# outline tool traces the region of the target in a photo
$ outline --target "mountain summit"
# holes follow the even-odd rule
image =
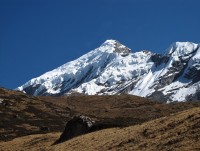
[[[172,44],[166,51],[164,55],[153,53],[149,51],[132,52],[129,48],[123,45],[119,42],[115,40],[106,40],[101,46],[95,49],[75,60],[67,63],[55,69],[29,81],[16,89],[32,95],[68,95],[75,94],[98,95],[130,94],[144,97],[153,98],[154,100],[163,101],[163,102],[200,100],[200,45],[189,42],[177,42]]]
[[[132,50],[127,47],[123,45],[119,42],[115,40],[106,40],[101,46],[102,49],[100,49],[106,51],[111,50],[111,52],[115,52],[121,54],[123,56],[124,56],[128,55],[131,51]],[[105,47],[108,47],[109,45],[110,49]]]

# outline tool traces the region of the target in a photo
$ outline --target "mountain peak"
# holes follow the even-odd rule
[[[131,94],[154,99],[159,101],[163,100],[165,102],[195,100],[200,100],[200,92],[199,88],[200,80],[199,76],[200,70],[200,45],[189,42],[178,42],[174,43],[170,46],[166,55],[161,55],[147,52],[147,51],[136,52],[132,53],[130,49],[119,42],[115,40],[106,40],[101,46],[93,50],[73,61],[67,63],[57,68],[29,81],[17,89],[32,95],[78,95],[78,94],[95,95]]]
[[[119,43],[117,40],[110,39],[106,40],[103,44],[104,45],[110,44],[111,45],[117,43]]]
[[[104,50],[111,50],[112,54],[114,51],[114,53],[118,53],[122,56],[126,56],[129,55],[130,51],[131,53],[131,49],[122,44],[118,41],[116,40],[111,39],[107,40],[102,44],[100,48],[107,48]]]
[[[197,44],[190,42],[174,42],[174,44],[173,42],[167,50],[168,54],[174,56],[186,56],[192,53],[198,49],[198,44]]]

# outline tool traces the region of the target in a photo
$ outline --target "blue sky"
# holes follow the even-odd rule
[[[80,56],[97,47],[107,39],[116,39],[130,48],[134,51],[138,51],[144,49],[159,53],[163,53],[168,46],[173,42],[178,41],[188,41],[200,43],[199,37],[200,33],[200,0],[0,0],[0,87],[4,87],[12,89],[21,85],[31,79],[40,75]]]

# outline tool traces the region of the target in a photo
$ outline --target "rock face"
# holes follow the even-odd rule
[[[64,132],[62,133],[60,137],[55,143],[56,144],[63,142],[77,136],[85,134],[90,132],[90,128],[93,126],[94,122],[95,121],[92,121],[89,117],[85,116],[77,116],[72,119],[66,124]]]
[[[199,101],[200,73],[200,45],[189,42],[178,42],[174,43],[167,49],[165,54],[156,54],[149,51],[132,52],[129,48],[114,40],[107,40],[102,45],[79,58],[63,65],[55,69],[29,81],[17,89],[29,94],[34,95],[77,95],[81,94],[88,95],[103,95],[126,94],[130,94],[154,99],[163,102],[186,101]]]
[[[121,44],[117,41],[115,41],[114,48],[114,52],[121,54],[122,56],[126,56],[130,54],[128,53],[131,53],[131,49],[130,49],[127,47]]]

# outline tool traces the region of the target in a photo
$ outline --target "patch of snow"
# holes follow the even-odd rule
[[[3,103],[4,99],[0,98],[0,104]]]

